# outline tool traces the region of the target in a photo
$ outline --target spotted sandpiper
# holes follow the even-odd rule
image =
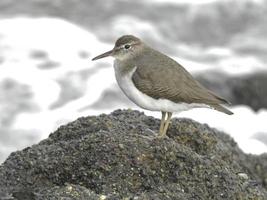
[[[197,81],[196,81],[188,71],[176,61],[160,52],[150,47],[138,38],[132,35],[124,35],[117,40],[113,49],[98,56],[91,60],[95,60],[110,56],[115,57],[114,66],[116,79],[119,86],[129,99],[142,108],[153,111],[162,111],[162,117],[158,137],[165,137],[171,118],[173,112],[179,112],[195,108],[204,107],[213,109],[230,115],[234,114],[220,104],[229,104],[228,101],[216,95],[204,87]]]

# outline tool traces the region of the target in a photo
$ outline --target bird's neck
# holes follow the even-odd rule
[[[127,74],[131,73],[132,70],[136,67],[137,67],[137,63],[132,59],[127,59],[123,60],[115,59],[114,64],[114,66],[115,72],[121,76],[127,75]]]

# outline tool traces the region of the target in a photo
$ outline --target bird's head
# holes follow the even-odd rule
[[[124,35],[117,40],[113,49],[95,57],[91,60],[95,60],[110,56],[111,56],[119,60],[123,60],[135,57],[137,55],[142,51],[143,45],[142,41],[138,38],[132,35]]]

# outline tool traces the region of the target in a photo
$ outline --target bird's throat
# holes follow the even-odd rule
[[[116,73],[121,74],[119,75],[123,76],[127,75],[133,71],[133,69],[137,67],[135,62],[131,60],[123,60],[115,59],[114,64],[114,68]]]

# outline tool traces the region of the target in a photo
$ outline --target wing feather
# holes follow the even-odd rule
[[[180,65],[175,61],[169,58],[164,57],[159,60],[159,56],[156,58],[155,56],[154,60],[147,65],[143,66],[139,64],[135,72],[132,77],[133,82],[138,89],[144,93],[156,99],[167,99],[177,103],[181,102],[190,103],[220,104],[228,102],[224,99],[217,96],[210,91],[205,88],[198,82]],[[160,63],[164,63],[164,66],[159,64]],[[161,60],[165,58],[165,62]]]

